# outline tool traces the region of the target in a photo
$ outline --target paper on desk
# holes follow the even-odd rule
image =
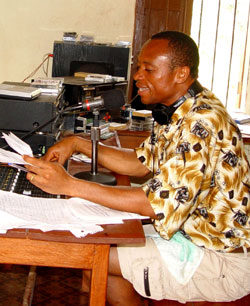
[[[58,199],[33,198],[4,191],[0,191],[0,231],[2,232],[14,228],[26,228],[39,229],[43,231],[60,230],[67,230],[72,232],[77,237],[82,237],[90,233],[94,233],[102,230],[101,227],[93,223],[90,224],[74,216],[68,208],[68,200]]]
[[[91,163],[91,158],[90,158],[87,156],[81,153],[74,153],[71,157],[70,159],[77,161],[83,161],[81,162]]]
[[[96,224],[115,223],[121,223],[123,219],[140,219],[149,218],[147,217],[132,213],[112,209],[83,199],[75,198],[68,199],[71,203],[69,208],[74,215],[79,217],[90,221],[93,220]]]
[[[15,150],[17,153],[2,149],[0,149],[0,162],[5,163],[24,164],[28,164],[23,160],[22,155],[26,155],[33,156],[32,150],[30,146],[26,143],[20,139],[14,134],[10,131],[8,135],[6,133],[2,133],[3,136],[2,136],[11,148]]]
[[[113,210],[105,207],[79,198],[65,199],[42,198],[30,197],[0,190],[0,231],[6,230],[13,228],[30,228],[39,229],[43,231],[58,230],[67,230],[77,237],[82,237],[90,233],[94,233],[102,230],[101,224],[113,224],[122,223],[124,219],[136,219],[145,218],[140,215]]]

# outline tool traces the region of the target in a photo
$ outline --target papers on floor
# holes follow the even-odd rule
[[[3,233],[10,229],[17,228],[22,228],[39,229],[43,231],[60,230],[67,230],[77,237],[83,237],[89,234],[95,233],[104,230],[99,224],[114,224],[123,223],[123,220],[128,219],[139,219],[146,218],[139,215],[111,209],[105,207],[79,198],[63,199],[42,198],[30,197],[0,190],[0,232]]]
[[[2,138],[4,138],[8,145],[18,153],[16,153],[2,149],[0,149],[0,162],[3,163],[26,164],[27,163],[23,160],[22,155],[26,155],[33,156],[33,153],[31,147],[26,143],[19,138],[14,134],[11,132],[8,133],[10,134],[2,133]]]

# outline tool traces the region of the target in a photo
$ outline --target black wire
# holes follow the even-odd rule
[[[131,104],[138,96],[138,94],[132,98],[128,104]]]

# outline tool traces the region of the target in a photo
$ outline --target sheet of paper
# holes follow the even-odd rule
[[[248,124],[238,124],[238,126],[242,134],[246,135],[250,135],[250,125]]]
[[[43,198],[30,197],[9,192],[4,191],[0,190],[0,210],[8,213],[18,218],[34,222],[36,221],[51,224],[57,224],[78,223],[79,219],[69,212],[66,205],[67,200],[63,199]]]
[[[27,225],[27,223],[26,221],[16,217],[12,215],[7,213],[8,212],[2,211],[0,209],[0,221],[1,219],[0,225],[0,229],[6,229],[6,227],[15,227],[17,223],[20,227]]]
[[[82,219],[93,220],[98,224],[102,224],[109,220],[109,222],[116,223],[122,220],[129,219],[144,219],[149,217],[138,215],[138,214],[121,211],[108,208],[103,206],[83,199],[76,198],[72,198],[68,201],[72,204],[68,207],[74,215],[77,216]]]
[[[1,133],[3,134],[2,138],[6,139],[5,140],[11,148],[15,150],[15,151],[21,155],[28,155],[33,156],[33,153],[31,147],[26,143],[11,132],[10,131],[8,135],[5,133]]]
[[[22,164],[28,164],[23,160],[22,156],[16,153],[2,149],[0,147],[0,161],[1,163],[5,163]]]
[[[87,156],[81,153],[74,153],[71,157],[72,160],[85,162],[87,163],[91,163],[91,158],[87,157]]]
[[[2,149],[0,149],[0,162],[2,163],[23,164],[28,164],[23,160],[22,155],[26,155],[33,156],[32,150],[30,146],[15,135],[11,132],[7,135],[6,133],[2,133],[3,136],[2,136],[11,148],[14,149],[17,153]]]

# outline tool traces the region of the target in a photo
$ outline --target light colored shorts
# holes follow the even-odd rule
[[[123,277],[133,284],[134,288],[141,296],[157,300],[167,299],[172,300],[176,300],[182,303],[193,301],[200,301],[223,302],[236,300],[250,293],[250,253],[234,253],[228,254],[206,250],[201,262],[190,281],[185,285],[179,284],[173,275],[168,271],[154,242],[151,238],[146,238],[146,246],[117,246],[119,261]]]

